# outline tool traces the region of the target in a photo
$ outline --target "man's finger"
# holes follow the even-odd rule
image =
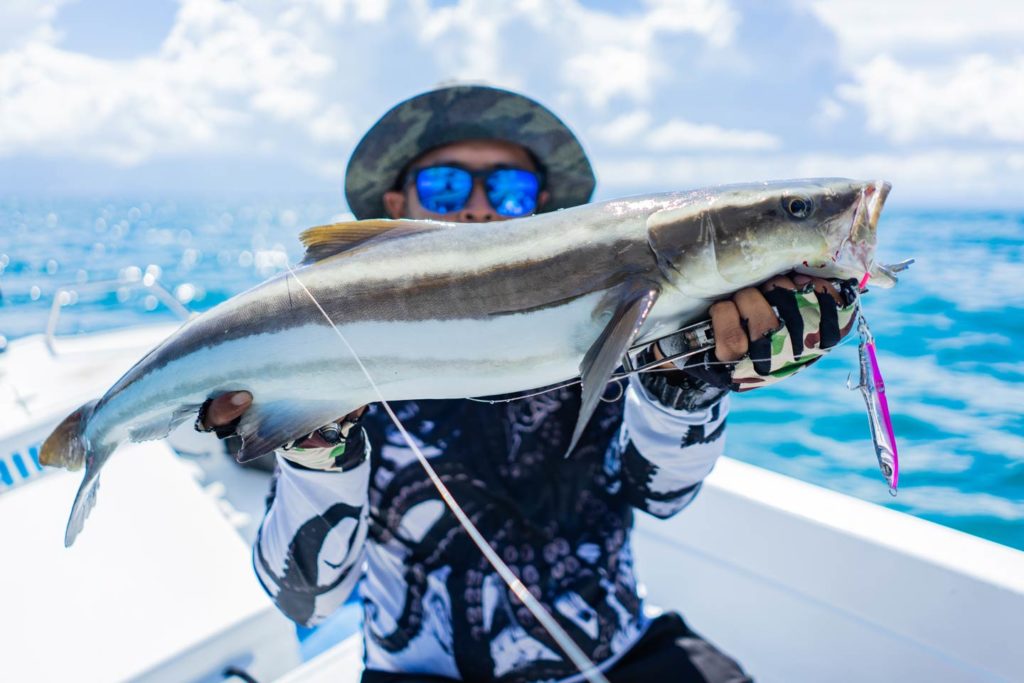
[[[207,409],[204,427],[208,429],[227,425],[240,416],[251,406],[253,399],[252,394],[246,391],[226,393],[214,398]]]
[[[798,285],[788,275],[778,275],[765,282],[760,288],[762,292],[767,292],[777,288],[792,290],[798,289]],[[802,276],[797,275],[794,277],[798,278]]]
[[[842,297],[834,285],[826,279],[798,274],[794,276],[793,280],[797,287],[802,287],[809,283],[813,283],[813,287],[814,291],[820,294],[829,293],[838,306],[843,306],[844,302]]]
[[[749,343],[746,332],[741,325],[739,310],[734,302],[730,300],[717,302],[710,307],[712,326],[715,337],[715,354],[719,361],[731,362],[742,358],[747,352]]]
[[[770,305],[761,292],[754,288],[746,288],[736,293],[733,297],[741,319],[746,320],[748,334],[751,341],[759,339],[779,328],[780,322]]]

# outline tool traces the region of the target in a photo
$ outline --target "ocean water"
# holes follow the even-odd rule
[[[857,376],[856,340],[841,346],[811,369],[777,386],[734,398],[726,450],[733,457],[1024,550],[1024,299],[1024,212],[931,212],[887,209],[879,224],[879,259],[889,263],[913,257],[918,261],[892,290],[872,289],[862,301],[876,339],[900,451],[900,493],[891,498],[876,464],[861,395],[846,388],[847,375]],[[135,280],[156,279],[192,310],[204,310],[284,269],[302,256],[297,236],[303,228],[344,218],[336,197],[252,197],[220,200],[137,198],[115,200],[0,198],[0,334],[11,340],[44,330],[56,288],[70,284],[120,279],[124,284],[100,294],[73,293],[57,332],[71,334],[174,319],[154,295],[127,286]]]

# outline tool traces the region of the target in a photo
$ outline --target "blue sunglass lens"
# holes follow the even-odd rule
[[[509,217],[523,216],[535,212],[539,190],[539,180],[536,174],[525,170],[517,169],[498,169],[488,174],[486,181],[486,190],[489,201],[494,209],[501,215]]]
[[[434,213],[445,214],[463,209],[472,194],[474,176],[481,175],[485,177],[485,188],[488,200],[498,214],[508,217],[524,216],[535,211],[540,187],[539,177],[534,173],[520,169],[498,169],[490,171],[473,173],[461,168],[452,166],[436,166],[417,170],[415,176],[416,187],[421,206]]]
[[[416,187],[421,205],[429,211],[442,214],[460,210],[464,207],[472,192],[473,182],[472,174],[463,169],[453,167],[439,166],[419,170],[416,175]]]

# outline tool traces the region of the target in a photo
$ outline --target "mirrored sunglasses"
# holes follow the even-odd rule
[[[463,209],[471,196],[475,179],[481,178],[488,201],[498,214],[507,217],[518,217],[530,214],[536,210],[541,183],[539,174],[525,169],[500,167],[492,169],[472,171],[455,165],[445,164],[411,170],[407,182],[414,181],[421,206],[434,213],[445,214]]]

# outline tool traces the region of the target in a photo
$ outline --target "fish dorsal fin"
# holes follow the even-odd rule
[[[306,248],[303,264],[312,263],[372,242],[440,229],[448,224],[436,221],[428,221],[371,219],[367,220],[342,222],[310,228],[300,233],[300,239]]]

